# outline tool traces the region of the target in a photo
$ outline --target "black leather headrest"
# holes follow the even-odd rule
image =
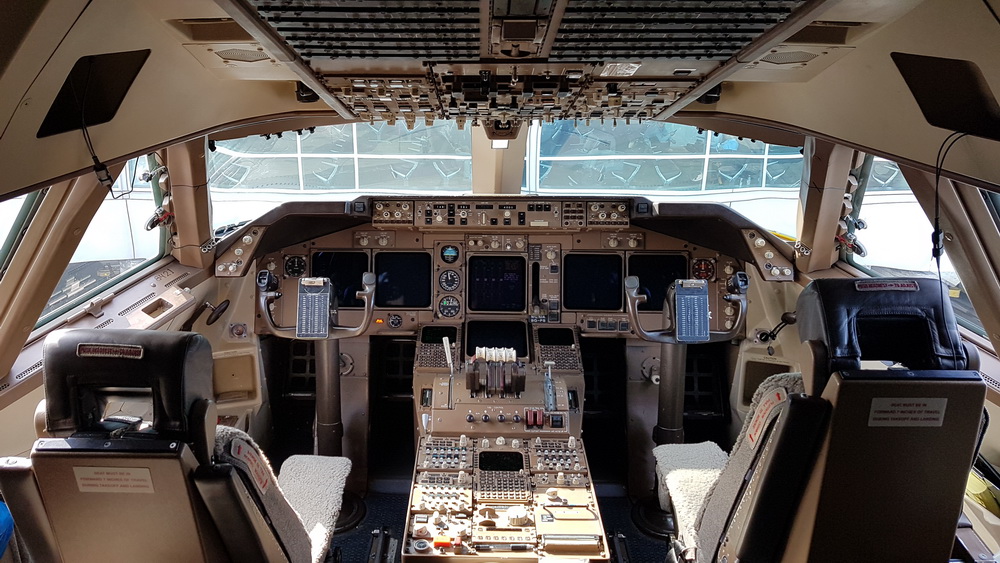
[[[961,370],[967,368],[967,357],[958,332],[952,308],[944,286],[934,278],[872,278],[868,279],[818,279],[810,283],[799,296],[796,313],[800,340],[822,343],[825,356],[814,374],[813,389],[806,389],[811,393],[821,392],[831,374],[837,371],[861,368],[861,360],[882,360],[900,363],[913,370]]]
[[[97,429],[102,415],[103,404],[99,397],[137,390],[149,390],[153,407],[153,429],[159,434],[172,438],[184,439],[192,429],[187,419],[194,401],[213,398],[213,359],[209,342],[199,334],[187,332],[166,332],[135,330],[106,330],[78,329],[55,331],[47,336],[43,352],[43,363],[46,400],[46,423],[48,432],[71,432]]]

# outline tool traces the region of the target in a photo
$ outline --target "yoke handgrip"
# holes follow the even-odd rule
[[[275,289],[277,280],[272,280],[273,275],[263,269],[258,275],[259,294],[258,299],[258,307],[265,325],[271,334],[283,338],[296,339],[296,327],[280,326],[274,323],[270,308],[271,303],[283,295]],[[363,290],[356,292],[356,298],[363,301],[364,314],[361,323],[354,327],[347,327],[331,324],[329,332],[325,339],[332,340],[352,337],[362,334],[369,326],[374,315],[374,292],[377,278],[373,272],[365,272],[362,277]]]
[[[638,307],[647,300],[647,296],[639,294],[640,283],[637,276],[627,276],[624,281],[626,301],[626,306],[630,322],[636,333],[641,339],[653,342],[672,344],[677,344],[675,323],[672,299],[668,298],[664,300],[663,321],[663,328],[652,330],[647,330],[641,326]],[[708,342],[715,342],[735,339],[739,334],[745,321],[747,304],[745,293],[727,293],[722,299],[737,306],[737,315],[734,320],[731,328],[725,331],[710,331]],[[738,291],[745,291],[745,283],[736,285]]]

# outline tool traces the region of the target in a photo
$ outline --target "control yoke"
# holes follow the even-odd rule
[[[277,289],[277,277],[267,270],[261,270],[257,276],[257,283],[259,291],[258,306],[265,324],[271,333],[278,337],[293,339],[302,338],[300,327],[293,326],[289,327],[276,325],[271,314],[270,305],[277,299],[283,296]],[[355,327],[347,327],[335,325],[331,317],[328,331],[324,336],[311,339],[326,340],[333,340],[357,336],[361,334],[368,328],[373,317],[374,305],[373,297],[376,283],[376,275],[371,272],[365,272],[362,277],[363,290],[356,293],[356,298],[363,300],[364,315],[361,324]],[[328,315],[326,311],[321,311],[322,315]],[[300,306],[304,303],[300,298]]]
[[[677,290],[671,287],[664,302],[663,315],[663,329],[645,330],[640,323],[638,306],[647,300],[647,296],[638,294],[640,285],[638,277],[629,275],[624,281],[627,309],[631,324],[640,338],[648,341],[669,344],[682,344],[696,342],[714,342],[731,340],[737,337],[744,323],[746,312],[746,292],[748,281],[745,273],[738,271],[728,285],[729,291],[723,299],[738,306],[736,319],[732,322],[732,327],[725,331],[707,331],[707,339],[699,338],[695,340],[678,336],[678,315],[676,309]],[[677,280],[678,284],[689,280]],[[681,334],[688,332],[681,329]]]

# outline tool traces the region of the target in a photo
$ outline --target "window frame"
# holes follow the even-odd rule
[[[158,248],[156,254],[115,277],[109,279],[78,295],[71,301],[39,317],[34,327],[36,330],[73,312],[86,302],[114,287],[134,277],[162,260],[167,254],[169,236],[166,229],[159,227],[154,227],[159,229]],[[158,157],[154,152],[146,155],[147,169],[153,171],[150,176],[149,182],[154,204],[157,208],[162,206],[164,193],[159,184],[159,180],[165,170],[159,163]],[[116,181],[126,178],[137,170],[139,157],[128,161]],[[68,269],[70,263],[65,264]]]

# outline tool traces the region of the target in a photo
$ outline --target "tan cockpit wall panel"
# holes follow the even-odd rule
[[[932,165],[939,146],[949,132],[928,124],[889,55],[895,51],[969,60],[980,66],[994,95],[1000,95],[1000,61],[996,47],[1000,42],[1000,28],[980,0],[927,0],[895,21],[870,34],[857,44],[853,51],[807,82],[734,82],[724,84],[719,103],[713,106],[689,105],[686,110],[693,112],[701,108],[735,116],[744,115],[785,123],[859,146],[881,149],[898,160],[905,159]],[[973,137],[967,137],[957,143],[949,154],[946,169],[1000,185],[1000,161],[995,156],[999,143]]]
[[[61,1],[48,6],[35,25],[42,29],[53,28],[48,42],[34,32],[26,39],[0,80],[0,125],[0,195],[83,170],[93,165],[79,130],[39,139],[35,135],[68,73],[81,56],[150,48],[150,55],[112,121],[88,128],[97,154],[103,160],[110,161],[202,131],[257,116],[300,111],[329,111],[323,103],[300,104],[295,101],[294,81],[228,80],[204,66],[184,45],[191,42],[168,22],[175,19],[225,17],[224,13],[212,2],[146,0],[133,2],[98,0],[87,2],[77,21],[71,23],[74,12]]]

